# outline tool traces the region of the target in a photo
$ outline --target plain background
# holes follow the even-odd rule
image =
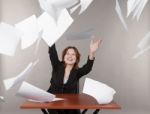
[[[129,30],[125,31],[117,14],[115,10],[115,0],[95,0],[86,11],[82,14],[78,15],[78,10],[72,15],[74,22],[66,32],[71,33],[80,32],[91,28],[94,29],[95,36],[103,40],[101,47],[97,52],[95,61],[93,69],[88,75],[81,79],[80,84],[80,90],[82,91],[83,86],[85,77],[88,77],[104,83],[114,88],[117,92],[115,96],[114,95],[114,100],[122,106],[122,110],[105,110],[100,113],[107,114],[148,114],[150,111],[150,104],[149,100],[150,96],[150,53],[146,52],[140,56],[136,59],[131,59],[139,50],[136,46],[150,29],[150,0],[144,10],[139,21],[134,20],[130,17],[126,18],[126,0],[119,0],[123,14],[127,23]],[[15,56],[12,57],[4,55],[0,55],[0,95],[4,96],[6,101],[5,103],[0,102],[0,114],[42,114],[41,110],[23,110],[18,107],[23,103],[24,99],[16,96],[15,95],[20,85],[17,86],[8,91],[5,90],[2,80],[13,77],[20,73],[29,63],[34,61],[38,58],[40,61],[33,70],[29,77],[26,81],[42,89],[47,90],[49,86],[49,82],[51,75],[51,64],[48,57],[48,45],[42,40],[40,43],[38,52],[36,56],[34,54],[35,44],[25,50],[21,50],[20,45],[18,45]],[[0,20],[9,24],[13,25],[22,20],[34,14],[38,16],[42,13],[37,0],[0,0]],[[80,50],[81,58],[80,67],[86,62],[89,50],[90,39],[80,40],[67,40],[64,35],[57,41],[56,45],[60,57],[62,51],[66,46],[71,45],[75,46]]]

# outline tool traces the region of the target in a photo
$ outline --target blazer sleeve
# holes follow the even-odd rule
[[[49,57],[53,68],[56,68],[57,66],[60,62],[59,58],[58,57],[57,51],[54,43],[50,48],[49,46],[49,52],[48,50],[49,54]]]
[[[88,59],[90,58],[88,57],[86,64],[85,64],[80,68],[78,70],[78,76],[77,74],[78,78],[79,78],[83,76],[88,74],[92,69],[95,58],[92,60]]]

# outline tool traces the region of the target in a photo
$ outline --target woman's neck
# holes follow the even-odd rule
[[[66,65],[66,69],[72,70],[70,69],[72,69],[74,65]]]

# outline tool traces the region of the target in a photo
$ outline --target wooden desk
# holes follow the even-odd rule
[[[114,101],[108,104],[98,104],[96,100],[92,97],[88,95],[84,94],[57,94],[56,96],[60,98],[64,98],[66,100],[58,101],[51,102],[45,103],[39,103],[27,101],[22,104],[21,107],[23,109],[87,109],[85,110],[84,114],[87,110],[88,109],[97,109],[98,112],[101,109],[121,109],[121,107],[116,103]]]

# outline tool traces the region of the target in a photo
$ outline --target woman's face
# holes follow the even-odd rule
[[[74,65],[76,62],[77,57],[76,59],[76,54],[74,50],[75,49],[69,48],[71,49],[68,49],[64,57],[64,60],[65,64],[70,65]]]

